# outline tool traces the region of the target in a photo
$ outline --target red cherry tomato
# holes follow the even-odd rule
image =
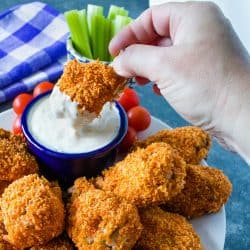
[[[118,99],[118,101],[126,111],[127,111],[133,107],[139,105],[139,97],[135,90],[131,88],[127,87],[129,88],[125,88],[125,89]]]
[[[148,110],[141,106],[137,106],[132,108],[127,112],[128,120],[128,122],[129,126],[133,127],[136,131],[141,131],[147,129],[150,125],[151,121],[151,117],[149,112],[148,111]]]
[[[135,78],[137,84],[142,86],[145,85],[150,82],[148,79],[141,77],[138,76],[136,77]]]
[[[34,88],[33,95],[35,97],[45,92],[53,89],[54,86],[55,85],[50,82],[45,81],[47,82],[42,82],[40,83]]]
[[[22,133],[21,120],[21,115],[19,116],[17,116],[14,121],[13,124],[12,129],[14,134],[20,134]]]
[[[127,133],[119,146],[119,150],[123,152],[127,152],[132,145],[133,145],[137,138],[137,134],[134,128],[130,127],[128,127],[128,129]]]
[[[155,94],[160,95],[161,95],[161,91],[160,90],[156,84],[153,84],[152,88]]]
[[[29,94],[24,93],[19,95],[14,99],[12,106],[14,111],[17,115],[21,115],[25,108],[31,100],[32,100],[33,96]]]

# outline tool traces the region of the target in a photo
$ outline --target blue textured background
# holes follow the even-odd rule
[[[225,250],[244,250],[250,249],[250,240],[249,236],[250,228],[250,168],[239,156],[230,152],[226,151],[215,142],[208,157],[208,164],[222,169],[229,178],[233,184],[233,192],[229,201],[226,206],[227,222],[227,230],[225,246]],[[141,98],[141,103],[150,110],[151,114],[159,118],[173,127],[188,125],[180,116],[179,117],[163,98],[152,94],[151,87],[150,85],[145,87],[136,87],[137,90]],[[45,2],[63,12],[63,11],[71,9],[78,9],[85,8],[88,3],[103,5],[107,10],[110,4],[114,4],[123,6],[130,11],[130,15],[135,18],[145,9],[148,7],[148,1],[142,0],[132,0],[128,1],[122,0],[114,1],[106,0],[86,1],[48,0],[43,2]],[[0,5],[0,11],[17,4],[26,3],[31,1],[1,0]],[[0,105],[0,112],[10,107],[10,103]]]

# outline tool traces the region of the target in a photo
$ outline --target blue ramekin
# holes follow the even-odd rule
[[[49,91],[36,97],[28,104],[23,113],[21,121],[22,125],[23,133],[27,141],[28,149],[37,159],[40,164],[41,173],[47,178],[51,180],[58,180],[59,184],[65,189],[71,186],[76,178],[84,176],[88,178],[97,176],[106,168],[114,163],[117,153],[117,147],[126,134],[128,127],[128,125],[126,113],[119,103],[116,101],[116,107],[118,110],[120,118],[120,127],[117,136],[109,143],[105,146],[95,150],[85,153],[63,153],[54,151],[43,145],[34,138],[29,129],[28,122],[29,114],[32,108],[38,101],[51,93],[51,91]]]

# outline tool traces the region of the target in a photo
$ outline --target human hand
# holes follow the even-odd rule
[[[250,157],[250,137],[247,145],[242,145],[249,133],[245,123],[250,120],[250,63],[249,56],[237,37],[228,21],[214,4],[208,3],[189,2],[187,3],[170,3],[154,7],[145,11],[141,16],[117,35],[110,43],[110,52],[114,55],[120,54],[114,59],[113,66],[118,74],[128,77],[135,77],[146,78],[156,83],[167,101],[187,120],[193,124],[208,130],[227,146],[242,154],[245,158]]]

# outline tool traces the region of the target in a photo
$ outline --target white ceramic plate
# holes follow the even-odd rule
[[[197,219],[191,221],[196,231],[199,235],[206,250],[223,250],[224,246],[226,226],[225,210],[223,205],[223,207],[218,213],[207,215]],[[142,139],[162,129],[166,128],[170,128],[169,126],[158,119],[152,117],[152,122],[150,127],[146,131],[139,133],[138,137]],[[7,111],[0,113],[0,127],[11,131],[12,124],[15,116],[12,110],[7,110]]]

